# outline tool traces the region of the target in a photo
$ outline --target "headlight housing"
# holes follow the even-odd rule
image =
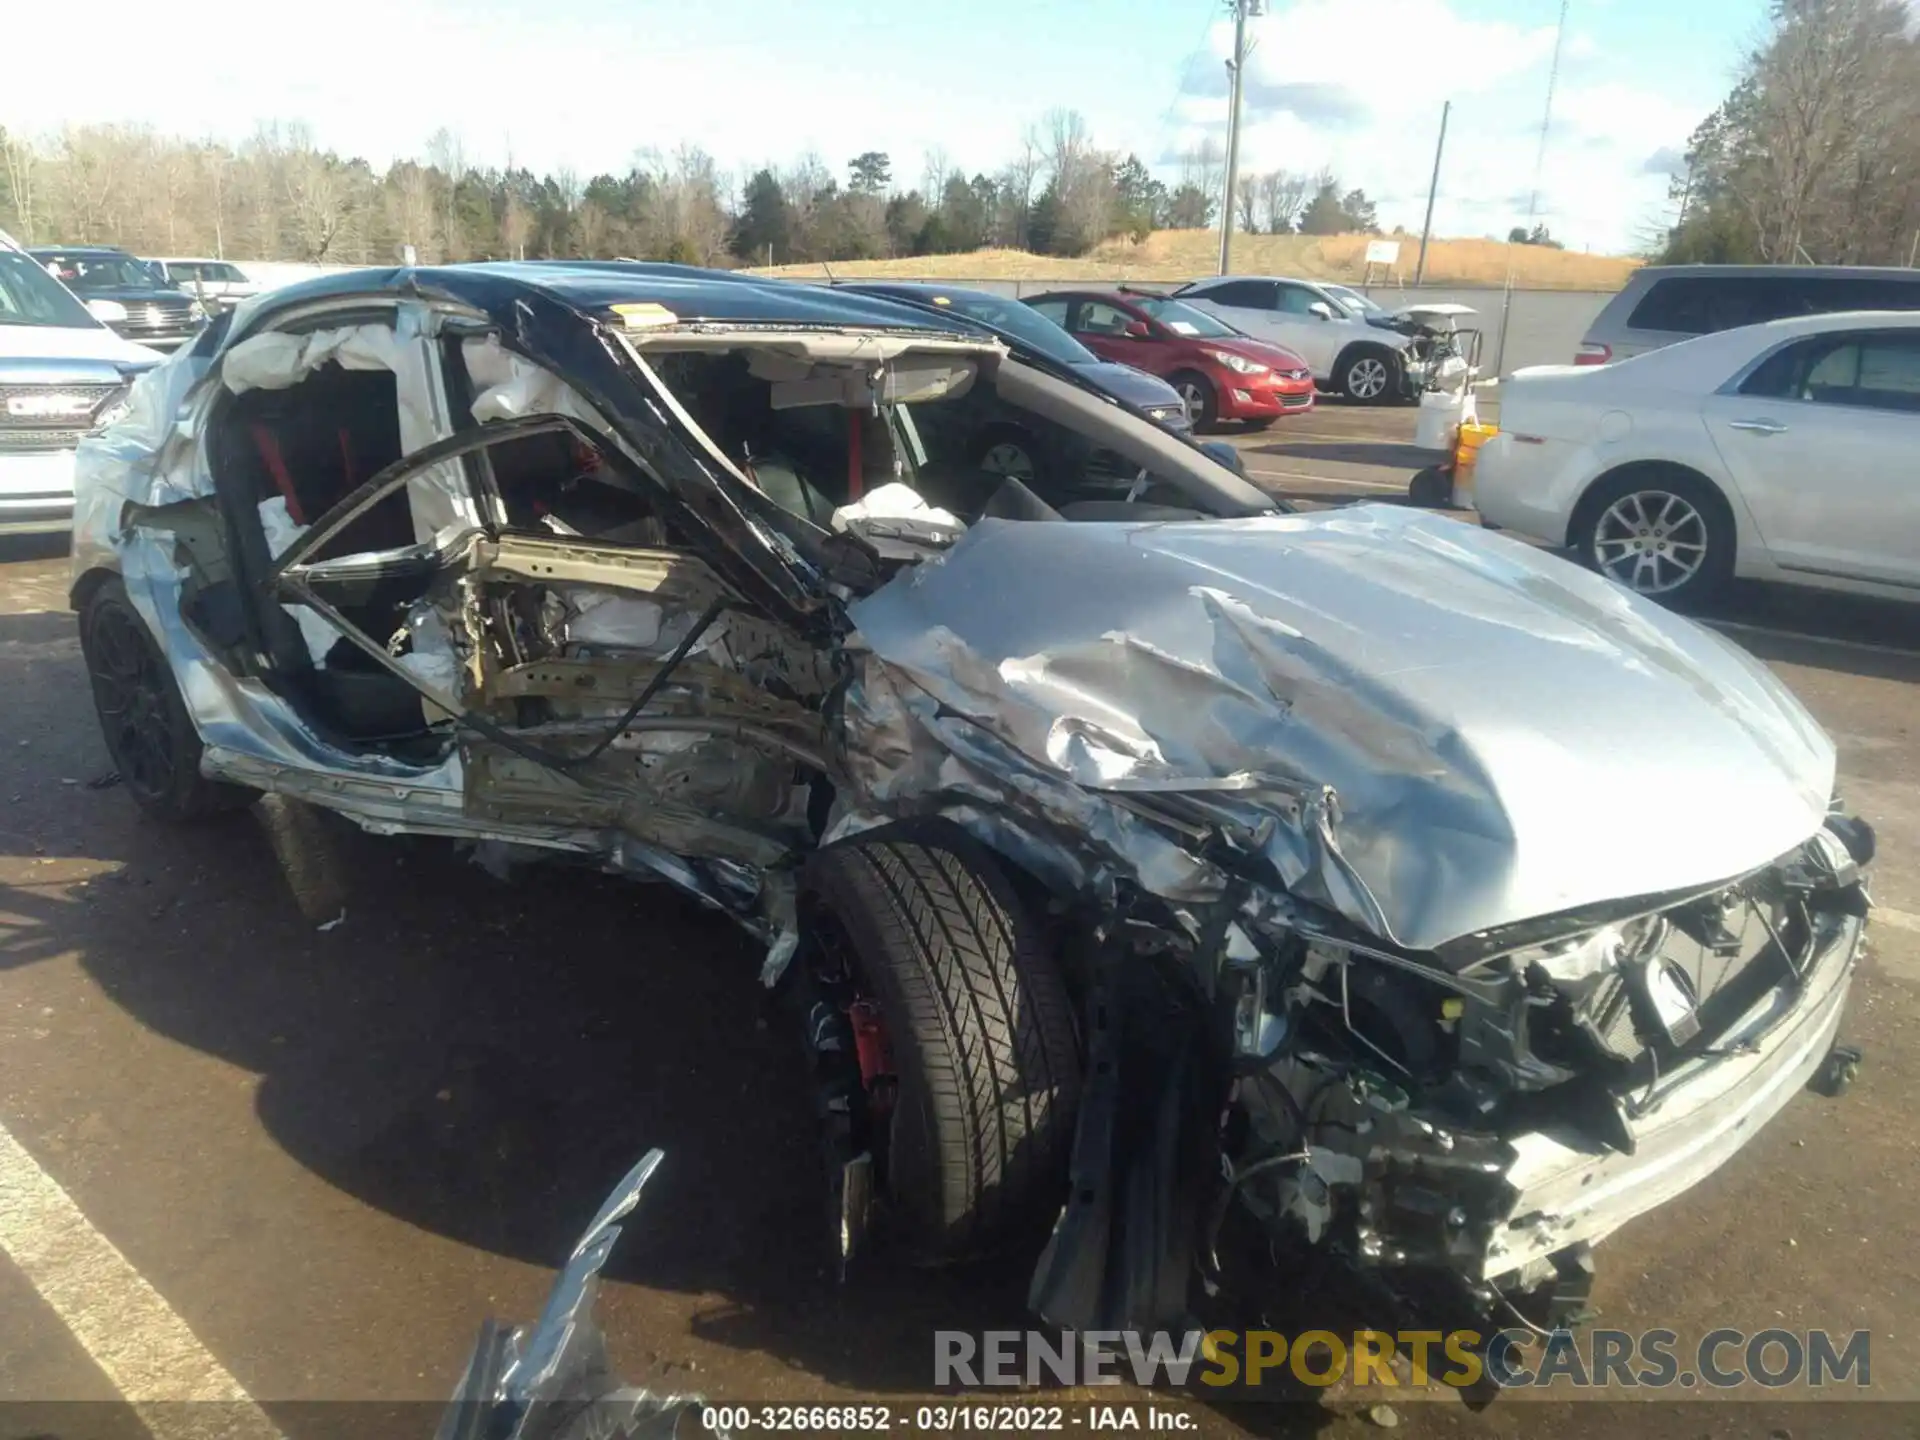
[[[96,413],[88,430],[88,434],[97,434],[124,418],[129,413],[130,383],[115,391]]]
[[[1212,350],[1208,350],[1208,355],[1234,372],[1243,375],[1255,375],[1267,373],[1270,367],[1231,352]]]

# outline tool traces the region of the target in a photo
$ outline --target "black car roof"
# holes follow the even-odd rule
[[[348,271],[295,283],[275,291],[249,324],[249,331],[277,312],[327,298],[389,294],[451,297],[504,321],[519,302],[546,301],[587,316],[602,316],[617,304],[658,304],[678,319],[775,325],[933,330],[945,334],[976,335],[972,328],[929,312],[841,289],[680,265],[614,261],[533,261]]]
[[[130,252],[121,247],[102,245],[75,245],[71,246],[36,246],[27,248],[27,253],[35,257],[71,255],[75,256],[100,255],[134,258]]]

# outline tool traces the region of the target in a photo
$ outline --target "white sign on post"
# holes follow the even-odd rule
[[[1365,263],[1370,266],[1378,264],[1390,268],[1396,264],[1401,246],[1397,240],[1373,240],[1368,243],[1365,254]]]

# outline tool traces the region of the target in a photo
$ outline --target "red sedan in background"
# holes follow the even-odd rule
[[[1256,429],[1264,429],[1283,414],[1308,412],[1315,402],[1312,370],[1298,354],[1270,342],[1257,340],[1182,302],[1153,292],[1057,291],[1031,297],[1025,302],[1103,357],[1167,379],[1182,396],[1195,429],[1221,421],[1241,421]]]

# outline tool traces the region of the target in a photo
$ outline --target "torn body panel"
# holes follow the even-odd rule
[[[669,1440],[703,1408],[699,1397],[656,1393],[623,1384],[612,1371],[604,1338],[593,1317],[600,1275],[644,1189],[664,1159],[661,1150],[650,1151],[616,1187],[578,1241],[556,1278],[536,1324],[506,1329],[488,1319],[436,1432],[436,1440],[583,1440],[616,1435],[635,1440]]]

